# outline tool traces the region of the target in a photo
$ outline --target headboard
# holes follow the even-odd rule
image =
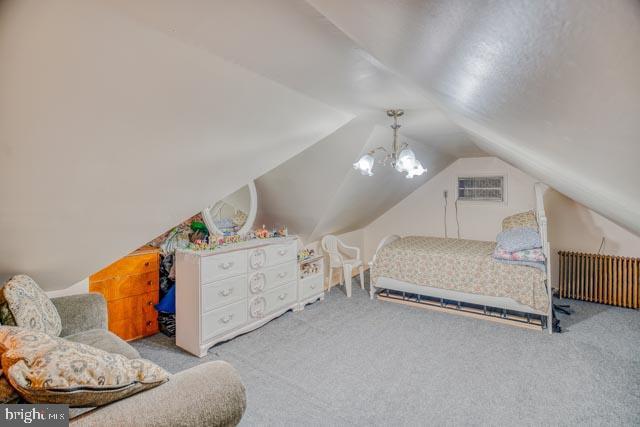
[[[539,231],[546,260],[546,284],[549,300],[548,328],[550,333],[552,332],[553,313],[553,295],[551,279],[551,268],[550,245],[548,240],[547,219],[544,204],[544,195],[549,187],[545,184],[537,181],[534,185],[536,209],[535,207],[536,218],[539,227]]]

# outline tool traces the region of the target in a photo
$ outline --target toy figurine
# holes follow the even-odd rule
[[[279,227],[277,231],[277,236],[282,237],[287,237],[288,233],[288,231],[287,227],[283,225],[284,226]]]
[[[257,230],[256,231],[255,233],[257,238],[264,239],[269,238],[270,233],[269,232],[266,228],[267,227],[263,224],[262,228]]]

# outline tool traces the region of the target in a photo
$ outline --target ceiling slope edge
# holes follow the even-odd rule
[[[540,1],[527,12],[525,3],[514,6],[507,1],[491,3],[477,10],[460,2],[447,2],[442,4],[414,3],[402,0],[395,4],[371,4],[360,1],[348,4],[332,0],[306,0],[356,43],[396,73],[421,87],[426,97],[442,110],[452,121],[467,131],[479,147],[521,169],[636,235],[640,235],[640,194],[630,186],[638,177],[638,169],[629,166],[638,153],[633,137],[638,130],[632,106],[638,106],[640,82],[632,64],[640,64],[640,38],[628,34],[639,34],[640,3],[634,2],[618,2],[612,8],[598,2],[557,3]],[[537,117],[520,104],[508,106],[509,95],[502,95],[497,99],[483,99],[481,108],[477,110],[480,87],[497,87],[504,78],[502,91],[509,89],[526,101],[526,95],[531,95],[535,101],[555,102],[546,109],[561,107],[560,112],[572,111],[563,124],[563,116],[544,119],[546,110],[538,105]],[[504,29],[516,31],[531,38],[531,42],[521,44],[521,48],[546,49],[535,53],[520,53],[511,57],[521,67],[529,65],[547,81],[527,80],[528,75],[514,73],[514,64],[508,62],[510,50],[490,39]],[[541,131],[539,139],[526,141],[506,129],[527,117],[531,125],[540,124],[539,130],[555,130],[556,134]],[[569,156],[554,154],[553,148],[568,143],[574,153],[593,150],[595,140],[600,154],[568,167]],[[525,115],[509,122],[492,112],[482,111],[490,102]],[[620,165],[611,173],[604,172],[603,156],[615,152]],[[618,96],[597,96],[593,89],[606,87],[599,78],[607,77],[614,86],[607,92]],[[574,95],[576,111],[585,110],[585,117],[577,117],[559,93],[565,90],[565,97]],[[412,29],[418,29],[426,35],[440,37],[441,46],[434,45],[432,40],[413,37],[408,40],[403,34],[416,36]],[[560,77],[580,75],[578,65],[589,71],[587,78],[561,81]],[[580,122],[583,127],[572,136],[558,134],[565,124],[578,129]],[[611,151],[603,141],[618,136],[620,146]],[[597,127],[602,115],[620,127]],[[485,25],[490,20],[501,19],[506,24],[498,29]],[[397,30],[397,18],[406,20],[402,31]],[[442,48],[448,46],[457,52],[446,56]],[[445,32],[429,34],[429,27],[438,27]],[[447,81],[446,76],[455,73],[458,78],[462,81]],[[581,50],[586,42],[591,48],[586,56]],[[582,25],[586,22],[600,22],[600,27]],[[516,39],[503,39],[503,44],[518,43]],[[588,138],[589,132],[607,139]],[[498,72],[487,74],[489,64]],[[581,100],[593,103],[582,109]],[[468,103],[472,94],[477,105]],[[555,65],[554,72],[544,69]],[[591,141],[582,145],[584,136]],[[391,34],[386,37],[385,24]],[[611,104],[609,112],[602,106]],[[623,106],[616,109],[618,99]],[[436,62],[430,64],[430,55]]]

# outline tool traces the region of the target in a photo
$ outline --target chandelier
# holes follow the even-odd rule
[[[415,157],[415,153],[409,148],[407,143],[398,143],[398,129],[402,126],[398,124],[398,118],[404,114],[403,110],[387,110],[387,115],[393,118],[394,122],[390,127],[393,129],[393,144],[391,150],[381,146],[374,149],[363,155],[352,167],[357,170],[363,175],[372,176],[374,171],[372,171],[376,158],[373,156],[377,153],[385,153],[382,157],[377,160],[378,164],[385,166],[388,164],[399,172],[402,173],[406,172],[406,178],[410,179],[415,176],[419,176],[428,171]]]

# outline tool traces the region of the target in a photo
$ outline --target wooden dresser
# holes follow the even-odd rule
[[[158,332],[157,312],[154,307],[159,302],[159,253],[157,249],[149,246],[144,246],[89,277],[89,291],[103,294],[108,304],[108,329],[125,340],[132,340],[154,334]]]
[[[257,328],[290,309],[299,310],[297,270],[297,238],[278,238],[276,239],[254,240],[210,251],[176,250],[176,345],[202,358],[211,346]],[[304,295],[307,302],[313,294],[309,293]]]

